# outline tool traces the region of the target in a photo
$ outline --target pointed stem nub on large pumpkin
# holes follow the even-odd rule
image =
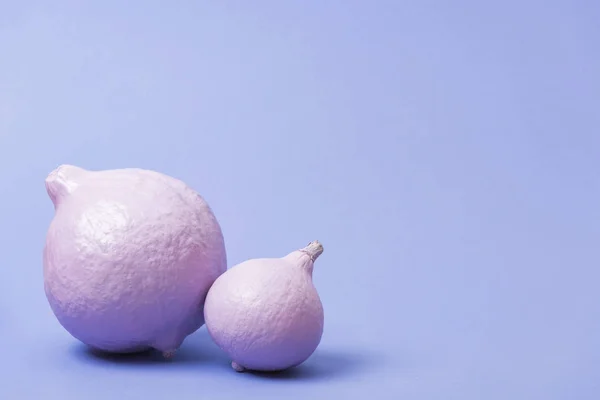
[[[86,172],[84,169],[70,165],[61,165],[48,175],[45,181],[46,188],[49,196],[56,207],[58,205],[63,197],[73,192],[78,187],[78,179],[82,174]]]

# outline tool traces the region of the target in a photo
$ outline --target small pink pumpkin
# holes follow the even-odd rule
[[[207,328],[211,336],[218,346],[229,355],[234,369],[239,372],[246,370],[267,371],[279,371],[299,365],[311,356],[319,344],[322,336],[324,323],[324,312],[319,296],[312,282],[312,274],[315,261],[323,251],[323,247],[317,240],[301,249],[293,252],[282,258],[262,258],[245,261],[231,268],[217,279],[208,293],[204,309]]]

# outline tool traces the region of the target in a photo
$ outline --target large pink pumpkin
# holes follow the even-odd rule
[[[203,198],[179,180],[156,172],[138,169],[126,169],[102,171],[87,171],[74,166],[62,165],[46,178],[47,191],[55,206],[55,216],[48,230],[43,260],[45,292],[51,307],[61,325],[74,337],[96,349],[112,352],[132,352],[153,348],[169,356],[180,346],[185,338],[204,324],[203,307],[206,295],[213,282],[226,270],[226,255],[222,231],[213,213]]]

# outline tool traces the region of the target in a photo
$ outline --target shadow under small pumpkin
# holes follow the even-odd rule
[[[298,366],[284,370],[271,372],[247,371],[248,374],[261,379],[282,380],[299,380],[301,381],[326,380],[338,378],[346,378],[354,376],[358,376],[370,369],[373,364],[374,358],[364,354],[360,354],[344,352],[324,351],[317,350],[306,362]]]
[[[133,353],[118,354],[99,351],[77,342],[72,347],[73,354],[95,363],[106,363],[125,366],[150,366],[162,368],[171,368],[177,366],[187,368],[215,368],[234,373],[229,366],[230,361],[227,354],[217,347],[204,328],[196,333],[188,337],[178,352],[171,359],[165,359],[160,352],[152,349]],[[371,370],[377,366],[381,367],[384,360],[382,356],[364,352],[359,353],[343,349],[317,349],[305,362],[300,365],[283,370],[272,372],[264,372],[248,370],[243,374],[238,374],[238,378],[245,379],[287,380],[308,381],[328,380],[342,378],[357,377]]]

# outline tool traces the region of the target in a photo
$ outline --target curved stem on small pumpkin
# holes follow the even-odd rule
[[[306,253],[311,258],[312,262],[315,262],[318,257],[322,254],[324,250],[323,246],[319,241],[315,240],[315,241],[310,242],[307,246],[299,250],[302,252]]]

